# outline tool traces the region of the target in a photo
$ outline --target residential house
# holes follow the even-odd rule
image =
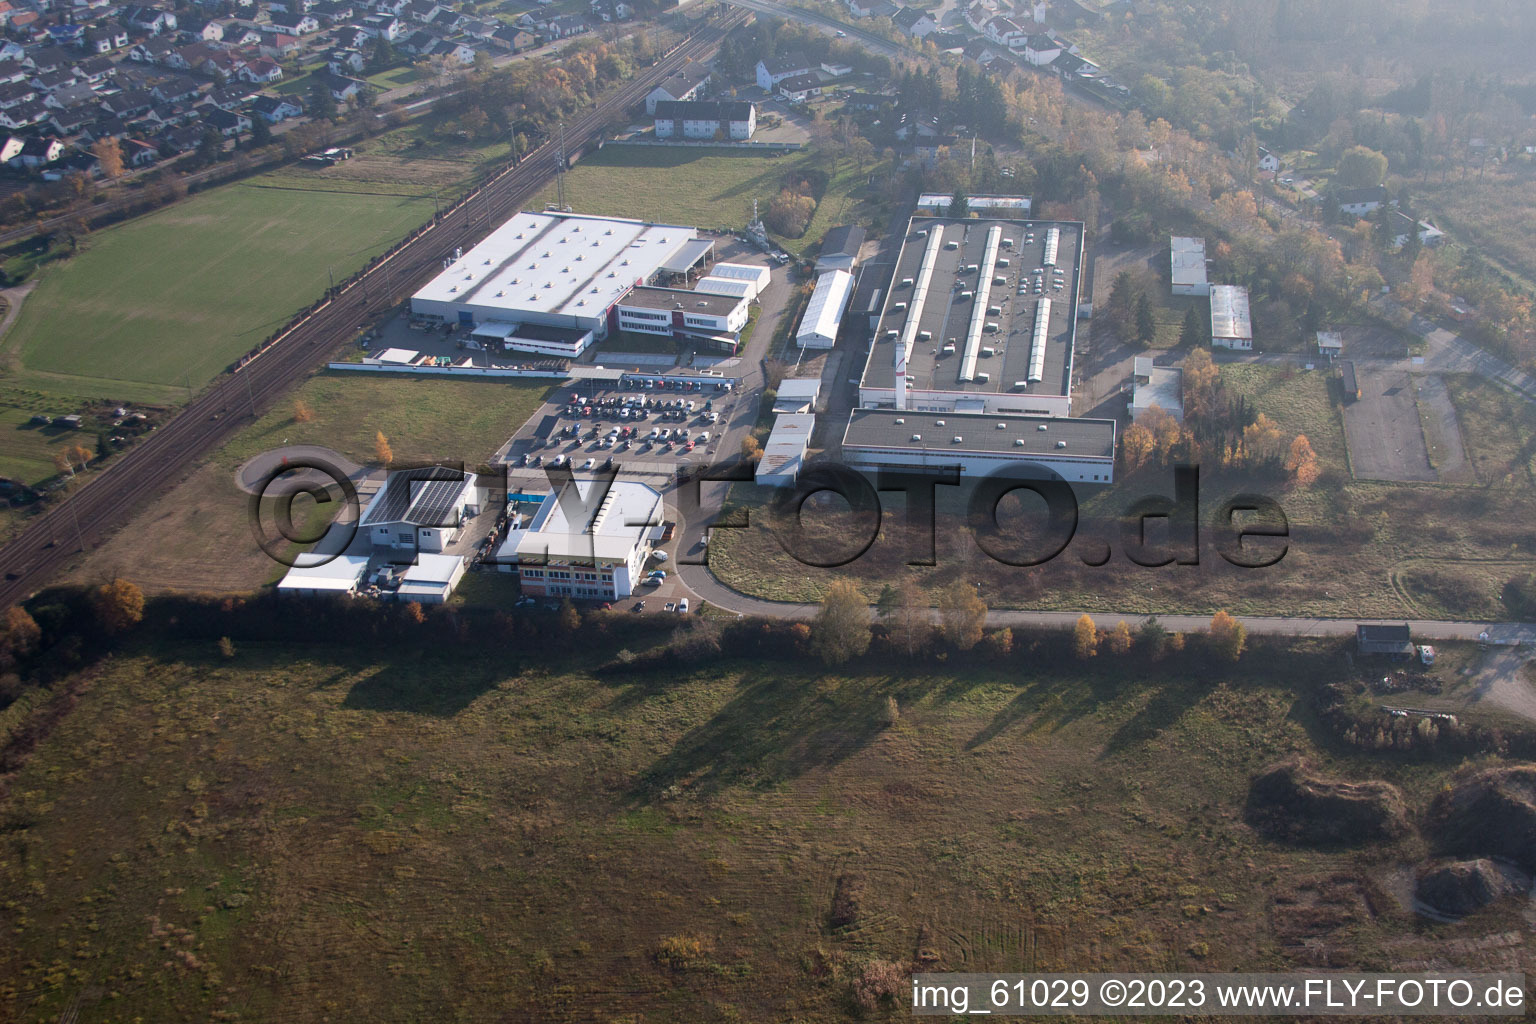
[[[120,141],[120,148],[124,162],[128,167],[141,168],[151,165],[158,160],[160,155],[157,147],[141,139],[133,138],[125,138]]]
[[[106,81],[117,72],[117,64],[109,58],[102,56],[89,57],[75,65],[76,74],[82,80],[92,84],[100,84]]]
[[[302,44],[298,37],[285,33],[278,32],[265,35],[258,47],[258,53],[271,60],[280,60],[290,58],[302,52]]]
[[[369,38],[383,37],[392,43],[399,38],[405,30],[405,24],[391,14],[380,13],[366,16],[362,19],[361,28],[368,34]]]
[[[1263,172],[1278,173],[1282,165],[1278,157],[1266,148],[1261,146],[1258,150],[1258,170]]]
[[[757,85],[766,92],[772,93],[778,84],[784,80],[809,74],[816,65],[801,54],[792,54],[759,61],[756,66],[755,73]]]
[[[711,74],[708,68],[698,62],[689,62],[674,75],[654,88],[645,98],[646,113],[654,116],[657,103],[665,101],[686,101],[700,99],[706,90]]]
[[[1026,37],[1023,49],[1025,60],[1036,67],[1043,67],[1052,63],[1063,51],[1061,44],[1047,33],[1034,33]]]
[[[196,39],[208,42],[222,42],[224,37],[224,24],[218,20],[201,18],[195,18],[188,21],[181,26],[181,32]]]
[[[916,111],[901,114],[897,126],[894,131],[896,138],[903,141],[919,138],[933,138],[942,134],[939,117],[924,112]]]
[[[360,80],[346,76],[326,73],[321,75],[318,71],[314,77],[326,85],[334,99],[338,102],[342,102],[353,99],[361,89],[366,88],[366,83]]]
[[[91,84],[84,82],[76,82],[57,89],[43,97],[44,103],[52,109],[60,110],[67,109],[87,103],[94,107],[97,100],[97,95]]]
[[[1401,249],[1408,242],[1410,233],[1416,229],[1421,243],[1427,246],[1438,246],[1444,239],[1444,233],[1427,221],[1417,220],[1397,210],[1392,210],[1389,216],[1388,229],[1391,233],[1393,247]]]
[[[374,12],[397,17],[402,16],[409,4],[409,0],[376,0],[372,5]]]
[[[237,47],[246,47],[259,45],[263,38],[261,31],[253,26],[232,22],[225,25],[223,42],[228,46]]]
[[[98,117],[99,109],[92,104],[78,104],[67,108],[49,108],[50,112],[46,124],[56,133],[62,136],[71,137],[78,135]]]
[[[450,9],[440,8],[434,15],[425,22],[433,30],[446,35],[457,33],[468,20],[466,16]]]
[[[524,29],[507,26],[498,29],[488,41],[491,46],[516,53],[529,49],[536,45],[537,39],[533,34]]]
[[[34,99],[0,110],[0,127],[11,129],[20,129],[49,120],[52,112],[40,100]]]
[[[295,13],[283,14],[279,13],[271,16],[270,22],[273,27],[284,33],[295,36],[302,36],[312,34],[319,31],[321,27],[317,18],[307,13]]]
[[[1048,65],[1052,70],[1065,80],[1091,77],[1097,74],[1099,68],[1093,62],[1069,52],[1064,51]]]
[[[18,157],[25,144],[26,139],[15,136],[8,136],[3,143],[0,143],[0,163],[9,164],[11,160]]]
[[[965,47],[970,40],[968,36],[955,32],[936,31],[930,34],[923,41],[932,45],[941,53],[959,55],[963,53]]]
[[[436,44],[441,41],[439,37],[424,29],[412,33],[396,44],[396,50],[413,57],[424,57]]]
[[[494,20],[468,19],[463,22],[460,29],[462,33],[469,38],[481,41],[486,41],[492,38],[498,30],[503,27],[501,23]]]
[[[445,8],[434,0],[410,0],[402,13],[402,17],[415,22],[424,23],[428,22]]]
[[[877,0],[869,6],[869,16],[876,19],[883,18],[892,19],[901,8],[887,0]]]
[[[166,60],[176,49],[176,45],[170,40],[163,37],[151,37],[132,46],[126,53],[126,58],[131,61],[150,64],[164,64]]]
[[[132,5],[120,9],[119,17],[131,30],[142,31],[154,35],[159,35],[176,30],[178,25],[176,15],[168,10]]]
[[[127,29],[113,21],[107,21],[86,29],[82,41],[83,48],[90,54],[105,54],[129,45],[129,34]]]
[[[819,76],[812,74],[804,74],[781,80],[777,85],[777,93],[790,103],[799,104],[822,94],[822,85]]]
[[[271,84],[281,80],[283,76],[283,70],[281,66],[271,59],[262,57],[252,60],[238,72],[238,76],[241,80],[260,85]]]
[[[252,87],[248,84],[235,81],[225,85],[215,87],[201,99],[201,103],[218,109],[233,110],[242,106],[250,100],[253,92]]]
[[[351,19],[355,16],[357,7],[348,0],[324,0],[324,2],[315,5],[309,12],[319,19],[325,25],[334,26]]]
[[[592,26],[586,17],[575,15],[561,15],[548,20],[544,29],[544,37],[550,40],[567,38],[589,32]]]
[[[895,25],[910,36],[917,39],[921,39],[937,30],[938,26],[931,14],[919,8],[907,7],[899,9],[892,20]]]
[[[56,46],[42,46],[28,50],[22,61],[27,64],[35,71],[46,72],[73,66],[77,63],[78,55]]]
[[[590,0],[590,10],[592,15],[605,23],[620,22],[631,20],[635,14],[631,5],[622,0]]]
[[[53,180],[53,175],[81,174],[89,178],[99,177],[101,173],[100,159],[87,150],[69,150],[54,167],[44,171],[44,179]]]
[[[361,73],[366,65],[365,60],[361,52],[356,49],[333,49],[327,56],[327,69],[334,74]]]
[[[252,124],[250,117],[238,112],[214,109],[203,115],[203,123],[217,130],[224,138],[233,138],[251,130]]]
[[[14,82],[0,85],[0,109],[8,109],[36,99],[37,93],[28,82]]]
[[[1396,205],[1396,201],[1391,199],[1387,189],[1383,184],[1371,187],[1343,189],[1333,194],[1340,212],[1357,217],[1364,216],[1377,210],[1386,205]]]
[[[16,82],[27,82],[36,72],[30,66],[14,59],[0,60],[0,84]]]
[[[722,137],[738,141],[749,140],[756,130],[756,107],[748,101],[664,101],[657,102],[654,113],[655,136],[660,139],[675,138],[704,140]]]
[[[878,94],[859,92],[849,92],[842,95],[846,105],[853,109],[865,111],[878,111],[888,104],[894,102],[893,97]]]
[[[49,42],[55,45],[68,46],[76,46],[82,43],[85,26],[73,23],[48,24],[45,29]]]
[[[988,64],[999,56],[1001,48],[985,39],[971,39],[962,50],[964,56],[982,65]]]
[[[196,150],[207,130],[207,126],[201,123],[197,124],[169,127],[157,134],[154,141],[161,156],[169,158]]]
[[[966,24],[973,32],[983,33],[986,23],[998,12],[982,3],[972,3],[965,11],[963,16]]]
[[[935,166],[948,149],[956,144],[957,140],[956,136],[941,136],[932,138],[921,138],[914,141],[912,151],[913,158],[924,167],[930,169]]]
[[[152,87],[150,92],[163,102],[178,103],[194,100],[201,94],[201,83],[194,79],[184,76],[176,76]]]
[[[443,57],[465,66],[473,65],[476,58],[476,51],[467,44],[445,40],[439,40],[426,50],[424,55],[428,57]]]
[[[988,21],[984,29],[984,34],[989,41],[1012,50],[1023,46],[1029,34],[1010,18],[999,16]]]
[[[852,66],[845,63],[837,62],[822,62],[820,65],[821,72],[834,78],[846,77],[852,74],[853,70]]]
[[[32,170],[39,169],[60,159],[65,149],[63,142],[56,138],[34,136],[25,140],[22,147],[16,156],[6,161],[10,166]]]
[[[262,95],[257,97],[252,104],[253,113],[269,123],[276,124],[288,119],[301,116],[304,109],[295,101],[287,97]]]
[[[27,83],[37,92],[43,94],[50,94],[58,89],[76,82],[77,78],[73,69],[59,69],[51,72],[37,73],[27,79]]]
[[[155,105],[155,97],[148,90],[133,89],[102,97],[99,105],[103,111],[120,118],[132,118],[149,110]]]
[[[874,0],[847,0],[847,6],[851,16],[855,18],[865,18],[870,16],[870,9]]]

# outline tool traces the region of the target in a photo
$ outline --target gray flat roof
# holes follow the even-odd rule
[[[845,448],[900,448],[926,451],[937,459],[948,453],[982,452],[1040,456],[1112,459],[1116,424],[1113,420],[967,413],[936,413],[873,409],[857,409],[852,412],[843,442]]]
[[[618,306],[664,310],[680,309],[684,312],[701,313],[722,316],[727,315],[744,301],[741,297],[700,292],[681,288],[636,287],[619,301]]]
[[[894,388],[895,331],[901,332],[911,309],[915,285],[902,284],[907,277],[916,280],[929,238],[918,233],[942,230],[944,243],[938,250],[915,341],[908,355],[907,373],[914,389],[949,392],[1067,395],[1070,391],[1071,352],[1074,346],[1083,224],[994,218],[955,220],[914,216],[902,246],[863,377],[865,387]],[[998,260],[1008,259],[1008,266],[997,265],[989,281],[1002,276],[1004,284],[991,284],[987,306],[1000,306],[1000,313],[984,317],[999,328],[982,334],[979,349],[993,348],[993,356],[979,355],[974,368],[990,379],[963,382],[959,379],[965,343],[981,276],[986,238],[991,227],[1000,226],[1002,239],[1012,241],[998,248]],[[1052,300],[1042,380],[1021,389],[1012,386],[1028,377],[1036,310],[1040,297]],[[1056,263],[1039,274],[1049,230],[1058,230]],[[1035,295],[1033,281],[1042,280],[1041,294]],[[942,351],[952,339],[956,349],[951,354]],[[1056,279],[1063,282],[1061,290],[1052,287]],[[1017,294],[1022,281],[1027,293]],[[924,330],[932,337],[921,341]]]

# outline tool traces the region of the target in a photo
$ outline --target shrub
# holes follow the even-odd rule
[[[871,960],[853,983],[853,995],[856,1002],[865,1010],[876,1010],[883,1006],[892,1006],[907,986],[908,973],[899,964],[883,960]]]

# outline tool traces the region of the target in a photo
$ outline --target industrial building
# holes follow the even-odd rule
[[[689,290],[652,287],[635,287],[616,304],[616,325],[621,330],[692,340],[704,346],[733,353],[749,316],[749,301],[744,297]]]
[[[662,528],[663,499],[659,491],[636,481],[614,479],[606,483],[600,479],[571,479],[558,492],[551,490],[526,528],[511,530],[496,556],[502,571],[518,573],[524,595],[611,600],[630,596],[640,581],[642,569]]]
[[[368,568],[370,557],[365,554],[342,554],[330,558],[322,564],[307,564],[305,554],[296,557],[295,563],[276,586],[278,593],[309,597],[340,596],[355,592]]]
[[[441,552],[455,540],[464,517],[478,514],[480,504],[475,475],[444,467],[428,467],[392,472],[364,510],[359,528],[375,549],[403,549],[408,551]]]
[[[756,468],[755,483],[764,486],[791,486],[804,466],[805,456],[816,419],[814,413],[784,413],[776,417],[774,425],[763,447],[763,453]]]
[[[1031,214],[1032,198],[1025,196],[983,194],[966,198],[969,211],[1002,217],[1025,218]],[[922,193],[917,201],[917,212],[924,215],[946,216],[954,196],[948,193]]]
[[[1247,351],[1253,349],[1253,333],[1248,291],[1245,287],[1225,285],[1211,285],[1210,291],[1212,346]]]
[[[465,327],[473,339],[505,348],[574,358],[616,326],[615,306],[632,288],[652,284],[663,276],[687,274],[707,258],[715,243],[695,237],[694,228],[628,219],[567,214],[519,212],[467,252],[457,251],[445,260],[443,271],[410,299],[414,317]]]
[[[814,412],[822,381],[818,376],[809,378],[788,378],[781,380],[775,393],[775,398],[772,410],[773,414]]]
[[[859,401],[861,407],[1065,417],[1069,415],[1083,231],[1082,223],[915,217],[909,224],[860,382]]]
[[[1172,236],[1171,241],[1171,290],[1173,295],[1206,296],[1210,294],[1205,253],[1205,242],[1203,238]]]
[[[865,229],[858,226],[838,226],[828,231],[824,238],[815,267],[817,274],[830,270],[852,271],[857,264],[860,252],[866,237]]]
[[[1111,484],[1114,470],[1115,420],[1081,419],[972,413],[903,411],[892,409],[857,409],[852,412],[842,445],[842,459],[847,466],[867,472],[898,468],[938,470],[957,466],[963,475],[978,476],[1026,463],[1043,468],[1070,482]]]
[[[760,265],[728,262],[718,262],[711,267],[707,276],[700,280],[719,279],[742,280],[749,282],[754,286],[749,298],[755,301],[769,285],[771,280],[771,271],[769,267]]]
[[[796,342],[803,349],[830,349],[834,346],[844,313],[852,296],[854,285],[854,275],[842,270],[829,270],[820,275],[797,332]]]

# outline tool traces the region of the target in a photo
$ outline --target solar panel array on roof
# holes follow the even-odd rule
[[[443,525],[450,522],[466,478],[463,473],[443,467],[431,467],[423,469],[398,471],[388,478],[382,493],[370,508],[362,525],[403,522],[426,526]]]

